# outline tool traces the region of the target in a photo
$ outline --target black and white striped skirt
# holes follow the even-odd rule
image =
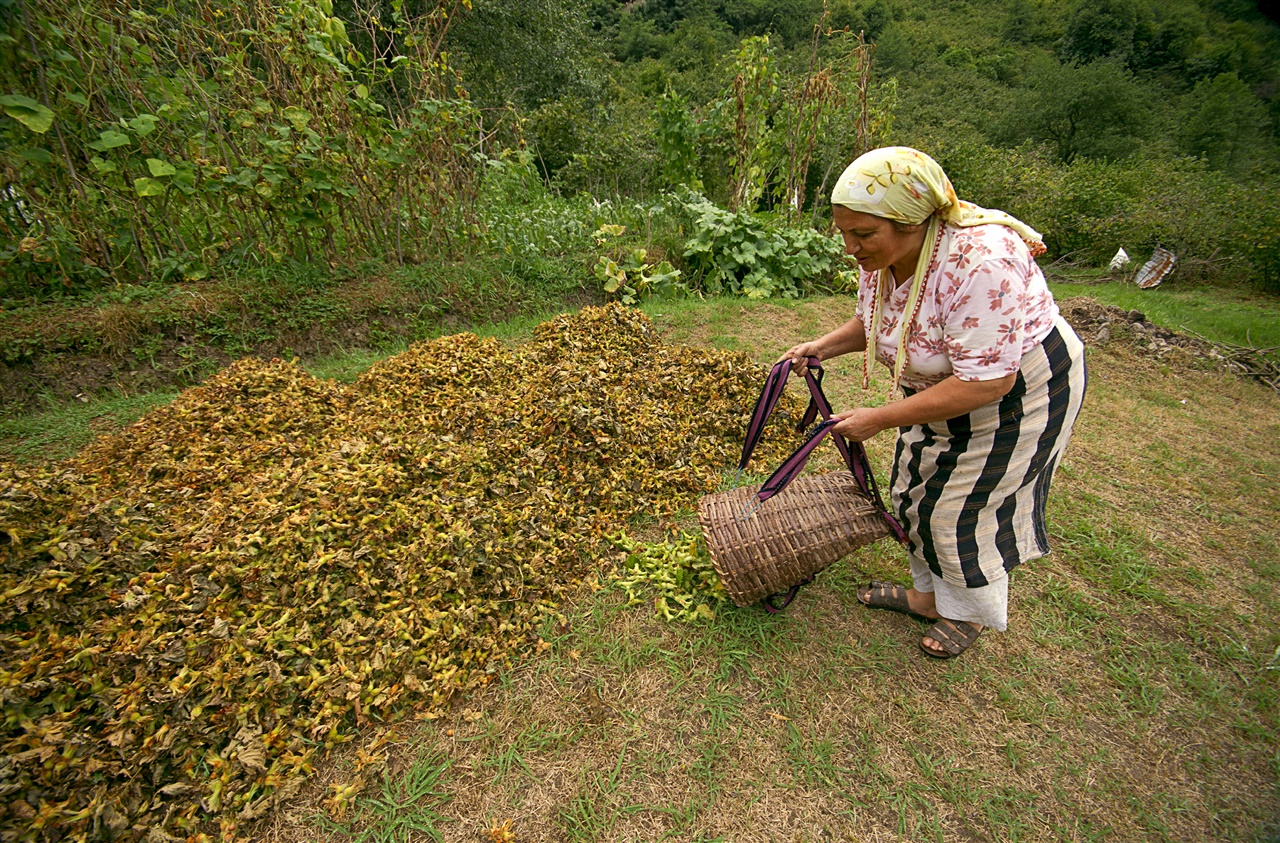
[[[1069,440],[1084,397],[1086,380],[1083,344],[1061,316],[1043,342],[1023,356],[1015,385],[1001,400],[947,421],[900,428],[892,474],[892,505],[908,535],[910,555],[951,586],[972,589],[1000,581],[1017,565],[1050,552],[1044,514],[1051,478]]]

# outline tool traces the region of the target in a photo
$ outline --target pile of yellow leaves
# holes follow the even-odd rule
[[[514,349],[466,333],[420,344],[372,368],[351,387],[318,380],[291,363],[243,360],[66,464],[31,470],[0,463],[0,833],[4,839],[204,839],[259,816],[307,773],[316,754],[350,739],[361,725],[438,714],[455,693],[484,683],[537,641],[537,629],[571,589],[614,557],[607,538],[640,513],[664,518],[689,507],[734,463],[764,372],[741,355],[663,345],[646,316],[614,305],[559,318],[536,329],[533,341]],[[777,461],[785,443],[766,441],[762,460]]]

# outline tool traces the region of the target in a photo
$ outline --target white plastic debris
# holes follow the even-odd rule
[[[1113,272],[1120,270],[1131,262],[1130,258],[1123,248],[1119,248],[1109,265],[1109,269]]]
[[[1136,275],[1135,281],[1140,288],[1146,289],[1154,287],[1161,283],[1172,270],[1177,260],[1176,255],[1161,247],[1157,247],[1154,251],[1153,255]]]

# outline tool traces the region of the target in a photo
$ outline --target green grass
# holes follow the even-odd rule
[[[1178,331],[1194,333],[1212,341],[1263,348],[1280,348],[1280,297],[1253,292],[1200,285],[1181,288],[1174,281],[1145,291],[1132,283],[1116,282],[1083,285],[1051,282],[1050,289],[1058,300],[1079,296],[1085,296],[1125,310],[1139,310],[1158,325]]]
[[[151,410],[172,400],[177,392],[155,392],[139,395],[98,398],[84,404],[79,401],[55,405],[41,412],[16,418],[0,420],[0,449],[20,463],[48,459],[63,459],[71,456],[103,431],[117,429],[131,424]]]
[[[1280,635],[1268,622],[1278,609],[1275,526],[1258,515],[1274,484],[1241,499],[1235,478],[1241,468],[1270,474],[1254,450],[1267,431],[1246,427],[1246,407],[1266,421],[1271,394],[1216,373],[1178,373],[1182,384],[1151,376],[1141,360],[1100,358],[1095,368],[1094,403],[1056,485],[1049,515],[1055,553],[1016,571],[1009,633],[985,635],[974,653],[944,664],[922,658],[916,644],[926,625],[898,614],[865,610],[853,590],[869,578],[903,581],[905,564],[897,548],[881,543],[825,570],[782,616],[722,605],[713,620],[675,625],[655,617],[651,599],[628,609],[619,590],[606,587],[547,623],[540,637],[550,645],[478,703],[495,714],[481,722],[451,722],[457,765],[468,765],[478,786],[505,795],[488,816],[516,817],[516,834],[567,839],[746,839],[763,818],[780,839],[847,839],[866,833],[911,840],[1265,839],[1276,805],[1275,727],[1280,720]],[[669,342],[717,342],[765,357],[793,331],[813,330],[845,313],[845,301],[758,306],[738,300],[648,302],[646,308]],[[1214,405],[1190,414],[1167,390],[1205,389],[1238,409],[1227,419]],[[608,710],[604,723],[584,721],[583,682],[597,689]],[[530,788],[554,771],[561,784],[537,806],[524,801]],[[1183,445],[1210,435],[1219,430],[1234,446],[1191,454]],[[1110,417],[1155,419],[1160,424],[1110,430]],[[855,375],[832,366],[834,392]]]
[[[1141,360],[1099,358],[1091,404],[1049,506],[1054,555],[1017,569],[1009,633],[984,635],[975,651],[949,663],[928,661],[918,652],[921,622],[857,605],[852,591],[869,578],[903,581],[905,565],[899,549],[884,542],[824,571],[782,616],[726,606],[709,622],[669,625],[654,617],[651,603],[627,609],[618,590],[606,588],[545,621],[539,648],[469,708],[427,728],[408,769],[372,784],[345,825],[326,825],[327,839],[392,840],[437,838],[445,815],[469,830],[515,817],[517,839],[747,839],[740,822],[777,821],[780,839],[825,839],[785,816],[793,809],[809,829],[829,828],[837,840],[865,831],[912,840],[1201,839],[1266,839],[1268,811],[1280,804],[1275,788],[1276,726],[1280,719],[1280,634],[1271,622],[1279,610],[1276,526],[1258,513],[1276,497],[1273,474],[1255,451],[1268,430],[1245,429],[1239,415],[1175,416],[1162,380],[1143,373]],[[672,342],[731,337],[757,357],[847,313],[847,299],[760,306],[736,300],[650,302],[646,307]],[[167,393],[65,407],[0,424],[0,443],[29,457],[72,451],[105,425],[125,423],[173,396]],[[1234,395],[1235,406],[1267,418],[1274,396],[1221,375],[1187,373],[1206,391]],[[313,374],[349,381],[388,353],[355,350],[308,362]],[[1218,430],[1232,445],[1194,454],[1177,444]],[[1168,423],[1109,431],[1105,411]],[[526,336],[529,321],[516,318],[484,332],[504,339]],[[470,786],[486,795],[481,816],[456,816],[479,799],[455,797]],[[604,700],[604,720],[589,718],[584,689]],[[1252,470],[1265,474],[1243,497],[1235,478]],[[553,773],[559,783],[538,807],[528,803]],[[1246,775],[1257,787],[1246,805],[1235,782]],[[1171,469],[1135,476],[1131,464]],[[832,381],[853,378],[833,365]]]
[[[425,839],[440,841],[443,836],[437,826],[447,821],[440,811],[449,798],[445,786],[444,776],[450,766],[450,761],[427,749],[414,757],[407,769],[397,774],[384,770],[381,782],[375,793],[356,799],[354,815],[347,823],[338,824],[321,818],[320,824],[339,840],[348,840],[354,843],[411,843]]]

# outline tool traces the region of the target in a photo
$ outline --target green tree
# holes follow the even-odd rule
[[[1048,142],[1061,162],[1070,163],[1078,156],[1106,159],[1123,158],[1135,151],[1137,143],[1149,134],[1151,123],[1146,91],[1116,59],[1104,59],[1081,65],[1059,63],[1055,59],[1047,58],[1034,64],[1027,76],[1032,80],[1019,107],[1013,109],[1000,126],[998,134],[1004,142],[1015,144],[1028,140]]]
[[[1029,0],[1009,0],[1005,7],[1005,18],[1002,28],[1002,36],[1004,40],[1017,44],[1029,44],[1035,42],[1041,35],[1045,24],[1043,11],[1039,5]]]
[[[1080,0],[1068,21],[1061,45],[1062,55],[1068,59],[1083,63],[1109,57],[1128,63],[1134,60],[1136,54],[1144,52],[1153,34],[1149,11],[1135,0]]]
[[[1185,152],[1205,158],[1212,168],[1222,170],[1237,170],[1247,166],[1258,158],[1263,151],[1275,147],[1268,131],[1269,119],[1265,105],[1235,73],[1225,73],[1197,84],[1187,98],[1188,106],[1178,134],[1179,144]]]
[[[604,84],[599,62],[599,49],[591,37],[584,9],[573,0],[475,0],[469,15],[449,31],[449,43],[472,101],[483,108],[496,108],[511,103],[530,111],[549,101],[566,96],[575,96],[590,102],[600,98]]]

